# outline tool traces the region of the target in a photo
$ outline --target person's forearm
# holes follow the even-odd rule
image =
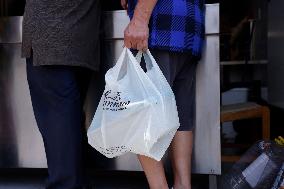
[[[153,10],[158,0],[138,0],[138,2],[135,9],[133,19],[136,20],[142,21],[148,24]]]
[[[131,48],[144,51],[148,48],[149,28],[148,24],[153,10],[158,0],[138,0],[138,2],[135,8],[133,17],[131,21],[128,25],[124,32],[124,44],[127,48]]]

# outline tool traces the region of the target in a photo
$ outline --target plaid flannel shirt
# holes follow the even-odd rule
[[[160,49],[179,52],[190,52],[191,54],[199,59],[201,56],[204,39],[205,27],[205,7],[204,0],[158,0],[158,1],[153,11],[149,24],[149,48]],[[128,12],[130,17],[132,19],[137,0],[128,0]]]

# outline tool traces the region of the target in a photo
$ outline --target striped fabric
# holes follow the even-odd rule
[[[194,57],[200,58],[201,56],[204,39],[205,27],[204,23],[205,17],[205,7],[204,0],[158,0],[158,1],[153,11],[151,19],[149,25],[150,32],[149,43],[149,48],[161,49],[178,52],[190,52]],[[128,0],[128,13],[132,19],[134,11],[137,1],[137,0]]]

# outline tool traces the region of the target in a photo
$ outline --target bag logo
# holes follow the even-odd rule
[[[130,103],[130,101],[122,101],[121,96],[121,92],[113,92],[110,90],[106,91],[104,94],[103,110],[118,111],[127,109],[127,107]]]

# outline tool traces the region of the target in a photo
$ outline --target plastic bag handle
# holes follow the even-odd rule
[[[138,52],[135,57],[138,63],[141,63],[142,57],[143,56],[143,52],[142,51],[138,51]]]
[[[138,52],[136,55],[136,59],[138,63],[141,63],[142,57],[143,55],[145,62],[147,71],[148,70],[149,70],[154,66],[152,61],[151,58],[151,54],[148,48],[145,52],[139,51]]]
[[[110,69],[113,73],[113,81],[116,81],[118,79],[118,75],[120,71],[121,70],[123,65],[125,62],[124,60],[126,56],[127,50],[127,49],[128,48],[124,47],[122,52],[119,58],[118,58],[117,62],[114,66],[114,67]]]
[[[149,48],[148,50],[147,48],[146,52],[140,52],[144,57],[145,62],[146,64],[147,70],[154,69],[155,69],[156,72],[159,73],[160,77],[168,87],[172,88],[171,87],[161,70],[159,66],[150,52]],[[141,58],[140,61],[141,63]]]
[[[134,69],[138,72],[140,72],[139,77],[142,77],[150,82],[148,83],[151,84],[155,90],[157,90],[158,91],[156,87],[149,77],[147,75],[143,70],[139,63],[141,62],[142,54],[144,57],[148,57],[149,55],[150,54],[146,55],[141,52],[138,52],[138,56],[134,57],[133,53],[128,49],[125,51],[127,52],[129,57],[132,61],[130,61],[130,65],[132,65]],[[147,66],[147,70],[150,69],[150,66],[150,65],[153,65],[153,66],[151,66],[153,68],[155,60],[152,64],[153,58],[149,57],[149,61],[148,59],[146,65]],[[159,66],[157,65],[156,65],[157,67]],[[148,53],[150,53],[149,51]],[[151,57],[151,54],[150,55]]]

